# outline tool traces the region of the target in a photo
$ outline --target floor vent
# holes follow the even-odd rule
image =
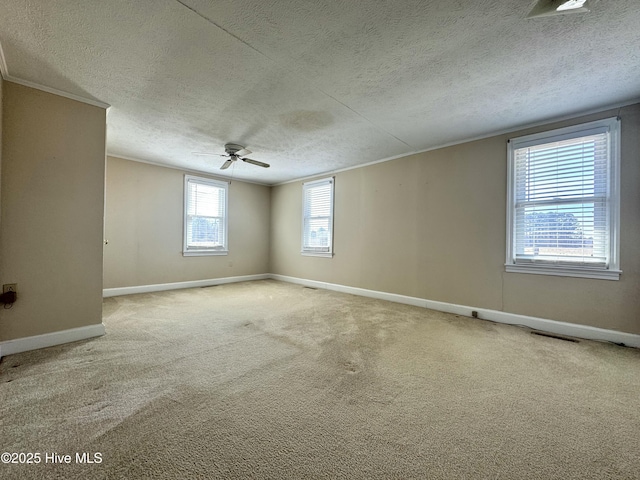
[[[535,335],[562,340],[575,343],[579,343],[579,340],[571,338],[563,337],[545,333],[541,332],[532,331],[531,333]]]

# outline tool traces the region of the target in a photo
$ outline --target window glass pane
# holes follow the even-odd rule
[[[584,202],[558,205],[527,206],[517,209],[515,221],[518,234],[516,240],[516,256],[556,261],[566,257],[586,263],[605,263],[607,242],[606,225],[603,221],[605,217],[604,212],[598,213],[599,208],[593,203]]]
[[[220,218],[193,216],[187,217],[187,229],[188,245],[196,247],[207,247],[222,246],[223,242],[222,234],[223,230]]]
[[[330,243],[330,219],[326,217],[324,218],[312,218],[306,220],[305,237],[305,245],[309,247],[329,247]]]
[[[603,133],[522,148],[515,151],[515,183],[516,187],[515,224],[516,237],[515,242],[516,259],[554,262],[565,261],[584,263],[605,264],[608,247],[606,198],[597,195],[606,191],[607,179],[607,135]]]

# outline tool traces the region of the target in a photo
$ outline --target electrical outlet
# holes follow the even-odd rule
[[[11,292],[16,292],[17,294],[17,284],[4,284],[2,293]]]

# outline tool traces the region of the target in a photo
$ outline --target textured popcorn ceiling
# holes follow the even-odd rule
[[[409,153],[634,100],[640,98],[640,5],[637,0],[599,1],[591,13],[527,19],[534,0],[360,0],[356,2],[283,0],[64,0],[50,1],[2,0],[0,20],[0,38],[10,78],[21,79],[113,105],[108,116],[108,150],[110,154],[229,176],[233,170],[219,171],[223,158],[193,156],[194,150],[222,153],[225,142],[242,143],[254,152],[250,157],[272,164],[269,170],[237,162],[234,177],[266,183],[275,183]]]

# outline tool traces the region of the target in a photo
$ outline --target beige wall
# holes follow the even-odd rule
[[[617,115],[617,110],[445,148],[336,174],[334,258],[300,256],[301,206],[301,181],[274,187],[272,192],[271,269],[273,273],[465,305],[588,325],[640,334],[640,123],[640,105],[622,108],[621,263],[623,274],[620,281],[614,281],[504,273],[506,226],[506,140],[511,137]]]
[[[102,323],[102,253],[106,110],[9,82],[4,82],[3,107],[0,248],[0,283],[18,283],[18,300],[11,309],[0,309],[0,341]]]
[[[0,341],[101,323],[101,289],[258,274],[268,272],[460,304],[638,333],[640,324],[640,104],[621,109],[622,133],[621,281],[611,281],[504,273],[506,168],[506,138],[615,115],[613,111],[458,145],[336,174],[335,255],[333,259],[300,256],[301,181],[272,188],[234,181],[229,190],[229,256],[182,257],[183,171],[109,157],[105,189],[107,194],[103,284],[104,150],[105,110],[8,82],[0,82],[0,283],[18,283],[19,300],[11,310],[0,309]]]
[[[125,287],[268,273],[270,214],[270,187],[234,181],[230,184],[228,212],[229,220],[229,254],[225,256],[192,256],[186,257],[182,256],[183,228],[183,185],[185,172],[178,170],[108,156],[107,169],[107,188],[105,238],[110,242],[105,246],[104,267],[104,288]]]
[[[2,131],[3,109],[3,96],[4,80],[0,74],[0,230],[2,227],[2,220],[1,216],[2,210],[1,205],[2,207],[2,180],[1,182],[2,176]],[[1,257],[2,253],[0,249],[0,266],[1,264]],[[1,277],[1,271],[0,274]]]

